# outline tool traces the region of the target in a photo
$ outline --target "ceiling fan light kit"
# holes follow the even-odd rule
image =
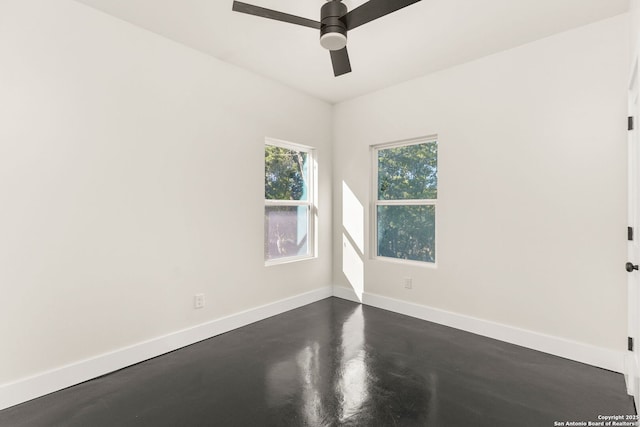
[[[421,0],[370,0],[349,12],[346,6],[339,0],[328,0],[321,8],[320,14],[321,18],[320,22],[240,2],[234,1],[232,10],[238,12],[308,27],[320,30],[320,43],[322,47],[330,51],[331,58],[335,77],[351,72],[350,60],[346,48],[348,31],[410,5],[416,3]]]
[[[332,51],[340,50],[346,46],[347,40],[347,31],[346,24],[340,18],[347,14],[347,8],[340,0],[329,0],[321,7],[321,19],[320,42],[321,46],[326,49]]]
[[[322,47],[328,50],[332,51],[336,51],[341,49],[345,47],[347,43],[347,38],[345,34],[334,32],[321,35],[320,39],[320,43]]]

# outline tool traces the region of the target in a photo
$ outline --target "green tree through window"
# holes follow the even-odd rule
[[[307,174],[306,172],[308,153],[275,146],[267,145],[265,148],[265,199],[270,200],[305,200],[307,195]]]
[[[311,213],[312,209],[311,184],[312,174],[310,168],[313,150],[292,144],[266,142],[265,151],[265,223],[264,252],[266,261],[296,257],[306,257],[311,255],[310,237],[313,227]]]
[[[434,263],[436,258],[435,247],[435,230],[437,191],[437,142],[433,140],[426,140],[416,143],[378,148],[374,150],[377,159],[376,218],[377,256]]]

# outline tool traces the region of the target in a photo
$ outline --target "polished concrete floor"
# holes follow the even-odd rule
[[[110,426],[335,426],[552,427],[556,421],[597,421],[599,415],[635,414],[632,400],[626,394],[622,375],[423,321],[334,298],[330,298],[236,330],[108,375],[0,412],[0,426]]]

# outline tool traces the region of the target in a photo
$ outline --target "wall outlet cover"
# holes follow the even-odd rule
[[[198,309],[204,307],[206,302],[205,297],[206,296],[202,293],[200,294],[196,294],[194,297],[194,308]]]

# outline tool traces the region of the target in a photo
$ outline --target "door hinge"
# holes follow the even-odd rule
[[[633,241],[634,239],[634,231],[633,227],[629,227],[631,226],[627,227],[627,233],[628,241]]]
[[[633,337],[628,337],[628,351],[634,351],[634,341]]]
[[[634,117],[632,116],[628,116],[628,129],[629,131],[634,130]]]

